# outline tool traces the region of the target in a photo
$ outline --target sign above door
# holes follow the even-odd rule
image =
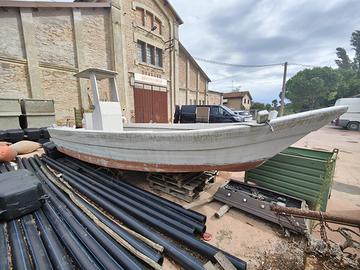
[[[135,82],[139,82],[148,84],[162,86],[166,87],[167,85],[167,80],[165,79],[160,78],[146,75],[137,73],[134,73],[134,78]]]

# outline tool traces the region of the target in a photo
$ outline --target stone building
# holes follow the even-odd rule
[[[207,104],[212,105],[219,105],[223,104],[223,97],[224,93],[212,90],[208,90],[207,93]]]
[[[252,97],[249,91],[241,91],[237,92],[223,93],[223,104],[227,106],[229,108],[233,110],[250,110],[252,102]]]
[[[87,81],[72,76],[79,71],[91,67],[113,70],[119,72],[116,81],[124,114],[130,122],[171,122],[176,104],[206,104],[209,78],[179,41],[179,27],[183,22],[174,9],[167,0],[105,0],[88,2],[42,2],[0,1],[0,98],[24,98],[55,99],[56,121],[61,124],[74,119],[74,108],[87,110],[93,97]],[[100,81],[100,95],[102,100],[110,100],[109,87],[107,81]]]

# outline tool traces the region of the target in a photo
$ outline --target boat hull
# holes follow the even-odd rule
[[[112,132],[108,131],[62,128],[49,128],[51,139],[57,146],[60,151],[75,158],[101,166],[126,170],[131,170],[151,172],[191,172],[211,170],[236,171],[241,171],[250,169],[260,165],[266,160],[277,154],[309,133],[325,125],[346,111],[346,107],[339,106],[286,116],[272,120],[269,125],[236,124],[222,125],[183,125],[179,124],[171,125],[142,124],[121,132]]]
[[[261,160],[243,163],[238,163],[222,165],[190,164],[177,165],[169,164],[153,164],[137,162],[129,161],[117,160],[76,152],[59,146],[59,151],[67,155],[80,160],[90,163],[105,167],[126,170],[135,171],[158,172],[178,173],[185,172],[198,172],[215,170],[228,171],[244,171],[248,170],[253,169],[265,162],[265,160]]]

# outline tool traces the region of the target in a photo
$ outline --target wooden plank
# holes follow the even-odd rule
[[[229,259],[221,252],[219,252],[215,254],[214,257],[223,269],[230,270],[236,270],[235,266],[231,263]]]
[[[209,261],[207,263],[203,265],[204,267],[204,269],[209,270],[216,270],[216,267],[211,263],[213,262]]]
[[[204,199],[199,200],[184,206],[182,206],[186,209],[192,209],[199,206],[212,202],[214,199],[212,195],[211,197]]]
[[[221,218],[224,215],[229,211],[231,207],[229,205],[225,204],[215,213],[215,215],[217,218]]]
[[[149,185],[152,189],[160,191],[173,196],[180,199],[190,203],[191,202],[199,196],[199,193],[197,193],[190,195],[181,193],[174,190],[170,188],[161,186],[155,184],[155,185],[150,183]]]

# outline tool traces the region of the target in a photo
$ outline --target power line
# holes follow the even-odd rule
[[[239,64],[229,63],[218,61],[207,59],[202,58],[198,57],[195,57],[193,58],[199,61],[208,63],[213,64],[225,66],[237,67],[248,68],[260,68],[267,67],[280,66],[284,66],[284,63],[279,63],[261,64],[247,65],[243,64]],[[317,67],[314,65],[305,64],[295,63],[288,63],[288,65],[296,66],[309,67]]]
[[[252,65],[236,64],[228,63],[212,60],[196,57],[193,58],[199,61],[204,62],[205,62],[218,65],[229,66],[236,67],[253,68],[267,67],[274,66],[281,66],[285,64],[283,63],[265,64]]]
[[[292,63],[288,63],[288,65],[298,66],[307,67],[317,67],[319,66],[306,64]]]

